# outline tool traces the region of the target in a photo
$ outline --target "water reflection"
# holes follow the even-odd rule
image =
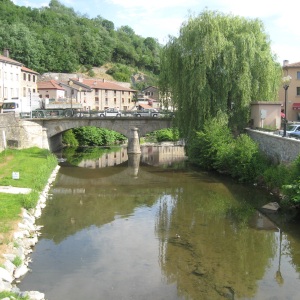
[[[32,273],[26,275],[20,285],[21,289],[45,291],[47,300],[84,299],[246,299],[299,299],[299,289],[299,236],[288,234],[278,230],[279,226],[255,209],[272,200],[271,196],[250,187],[242,186],[214,175],[183,168],[181,164],[174,165],[168,158],[169,149],[144,148],[140,157],[123,154],[129,159],[123,161],[122,153],[110,154],[103,160],[103,169],[91,159],[76,161],[90,166],[86,168],[64,164],[51,191],[53,195],[39,221],[44,226],[41,238],[32,256]],[[154,168],[150,162],[161,166]],[[106,160],[113,166],[106,166]]]

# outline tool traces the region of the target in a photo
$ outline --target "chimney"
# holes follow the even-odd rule
[[[9,49],[4,49],[3,54],[5,57],[9,58]]]
[[[289,64],[289,60],[284,60],[283,63],[283,67],[287,66]]]

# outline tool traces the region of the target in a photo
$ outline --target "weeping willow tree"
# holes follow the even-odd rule
[[[264,27],[261,21],[257,19],[253,20],[231,15],[206,10],[197,17],[190,17],[187,22],[182,24],[178,38],[171,37],[162,51],[161,58],[160,91],[166,95],[171,94],[173,104],[177,112],[177,120],[181,135],[187,139],[192,136],[195,130],[201,130],[205,121],[216,116],[220,111],[227,114],[231,128],[241,128],[246,125],[249,120],[250,106],[250,101],[275,101],[280,86],[281,70],[280,65],[276,62],[271,50],[269,37],[264,31]]]

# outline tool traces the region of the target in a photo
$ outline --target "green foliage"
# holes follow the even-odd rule
[[[178,141],[179,139],[179,133],[178,129],[174,128],[165,128],[167,129],[163,129],[156,131],[155,132],[156,139],[158,142],[171,141]]]
[[[257,99],[268,100],[276,99],[281,76],[281,67],[275,60],[271,50],[269,38],[265,32],[262,22],[257,19],[253,20],[206,10],[197,17],[191,17],[181,28],[179,37],[170,39],[168,43],[163,49],[161,55],[161,69],[159,83],[160,92],[167,98],[171,92],[173,103],[176,109],[180,133],[189,143],[191,138],[194,138],[194,131],[202,130],[206,120],[213,118],[221,111],[229,116],[229,127],[238,129],[243,128],[249,120],[250,102]]]
[[[21,266],[23,262],[21,258],[22,257],[16,256],[12,262],[16,267],[20,267]]]
[[[77,140],[73,131],[74,130],[69,130],[63,133],[62,141],[64,145],[72,147],[78,147],[79,145],[78,141]]]
[[[234,138],[228,127],[228,120],[225,114],[219,114],[217,117],[205,122],[203,131],[197,132],[194,139],[188,146],[188,155],[190,160],[194,163],[206,169],[210,169],[227,174],[244,182],[252,182],[258,179],[268,164],[267,160],[259,151],[258,145],[250,138],[244,134]]]
[[[27,194],[23,195],[22,204],[23,207],[28,210],[36,207],[38,199],[39,199],[39,193],[37,191],[33,191],[29,194]]]
[[[126,140],[126,137],[121,134],[117,132],[106,129],[89,126],[85,126],[85,127],[76,128],[72,130],[74,135],[74,136],[78,142],[79,147],[80,146],[100,146],[113,145],[117,144],[122,143]]]
[[[187,153],[191,161],[202,166],[203,168],[208,169],[216,168],[220,170],[225,166],[226,160],[224,156],[226,157],[226,153],[228,146],[232,140],[232,135],[228,127],[228,117],[224,114],[219,114],[217,118],[211,119],[205,122],[204,126],[203,131],[198,132],[194,132],[194,136],[190,140],[188,146]]]
[[[149,37],[145,38],[139,36],[128,26],[123,26],[116,31],[113,22],[99,17],[90,19],[77,13],[71,8],[65,6],[57,0],[50,0],[49,7],[35,8],[14,5],[13,1],[0,1],[0,49],[10,48],[10,57],[41,73],[46,72],[73,72],[83,65],[100,66],[107,62],[123,63],[159,74],[159,52],[161,47],[155,39]],[[123,75],[117,75],[124,79]]]
[[[120,64],[116,64],[116,65],[109,69],[106,73],[110,75],[117,81],[125,82],[129,82],[131,77],[132,71],[128,66]]]

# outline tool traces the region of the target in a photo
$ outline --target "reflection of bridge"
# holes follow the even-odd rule
[[[172,118],[150,118],[142,117],[138,118],[134,117],[114,118],[113,117],[99,118],[92,117],[88,118],[61,118],[25,119],[20,119],[11,114],[0,114],[0,127],[4,128],[3,133],[3,139],[6,139],[8,146],[14,146],[18,148],[26,148],[34,146],[49,149],[52,151],[59,149],[62,145],[62,133],[70,129],[86,126],[92,126],[100,128],[104,128],[118,132],[128,137],[130,143],[135,146],[135,142],[139,137],[156,130],[172,127]],[[6,146],[4,141],[1,141],[0,146]],[[128,149],[132,150],[128,144]],[[134,132],[131,130],[136,129]]]

